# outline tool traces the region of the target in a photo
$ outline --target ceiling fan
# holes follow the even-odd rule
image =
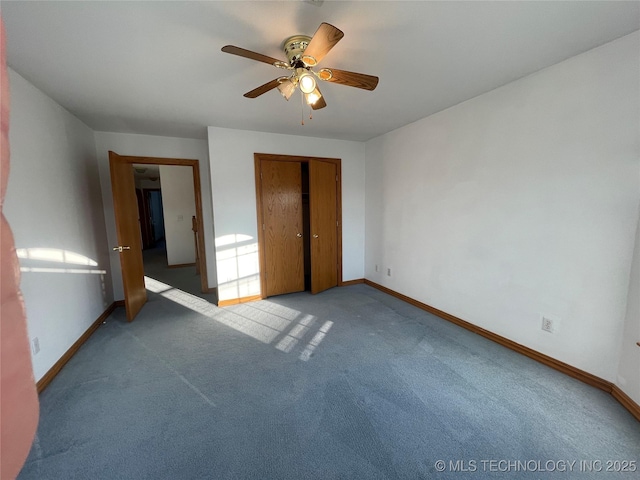
[[[306,102],[312,109],[316,110],[326,107],[326,103],[319,88],[316,79],[371,91],[375,89],[379,81],[379,77],[330,68],[322,68],[317,71],[313,69],[342,38],[345,34],[334,26],[323,22],[312,37],[297,35],[287,38],[283,43],[282,48],[289,62],[284,62],[277,59],[235,46],[229,45],[222,48],[223,52],[240,56],[272,65],[278,68],[290,71],[289,75],[279,77],[244,94],[248,98],[255,98],[273,89],[277,88],[287,101],[299,87]]]

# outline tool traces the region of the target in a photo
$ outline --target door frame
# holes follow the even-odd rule
[[[211,293],[211,289],[208,286],[208,280],[206,258],[206,254],[204,246],[204,232],[202,226],[203,221],[201,183],[199,169],[199,160],[195,159],[187,159],[156,157],[144,157],[123,155],[119,155],[121,162],[131,164],[133,169],[133,164],[147,164],[158,165],[181,166],[188,166],[192,168],[193,175],[195,204],[196,214],[199,223],[197,232],[198,248],[197,255],[199,259],[199,264],[201,283],[201,289],[202,293]]]
[[[342,194],[341,159],[335,158],[315,157],[260,153],[254,153],[254,160],[256,191],[257,222],[260,288],[260,298],[264,299],[266,290],[266,279],[265,274],[266,270],[265,243],[264,233],[262,229],[263,221],[262,185],[261,178],[261,160],[306,163],[313,161],[320,161],[336,164],[337,180],[337,197],[336,201],[337,235],[337,252],[338,286],[343,286],[342,236]]]

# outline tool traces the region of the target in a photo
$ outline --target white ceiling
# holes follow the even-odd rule
[[[272,2],[213,1],[209,2],[52,2],[2,1],[1,8],[6,27],[8,64],[16,71],[84,121],[94,130],[206,138],[206,126],[212,126],[362,141],[380,135],[639,29],[640,25],[640,3],[636,1],[454,2],[344,2],[324,1],[320,7],[300,0]],[[280,48],[284,38],[296,34],[312,35],[322,21],[335,25],[346,34],[320,65],[380,76],[379,88],[372,92],[335,84],[321,85],[328,107],[317,112],[301,126],[301,106],[297,96],[287,103],[275,89],[256,99],[243,98],[242,94],[282,74],[280,69],[219,51],[228,43],[285,60]]]

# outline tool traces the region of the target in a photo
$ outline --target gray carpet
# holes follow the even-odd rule
[[[338,288],[313,296],[305,292],[222,309],[157,281],[149,281],[150,299],[135,322],[127,324],[121,308],[111,315],[41,395],[41,418],[36,440],[19,479],[415,479],[438,478],[638,478],[638,473],[606,473],[607,461],[640,461],[640,424],[610,396],[365,285]]]

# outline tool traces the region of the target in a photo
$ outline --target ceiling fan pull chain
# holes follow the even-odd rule
[[[305,126],[304,125],[304,95],[301,91],[301,125]]]

